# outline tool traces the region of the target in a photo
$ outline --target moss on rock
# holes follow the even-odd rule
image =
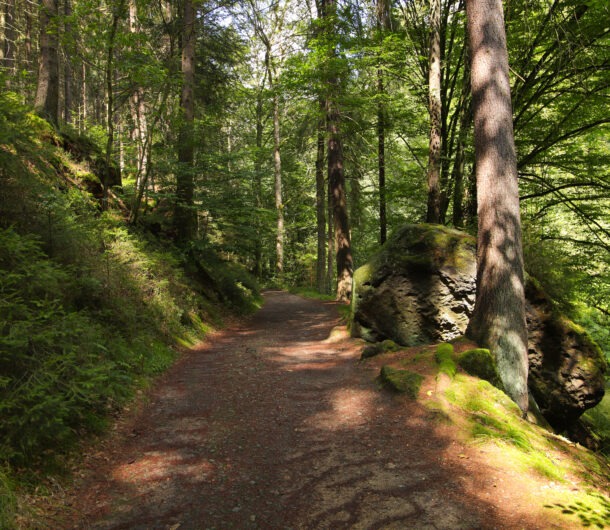
[[[490,383],[499,389],[503,388],[497,369],[496,363],[494,357],[488,349],[478,348],[465,351],[458,358],[458,365],[470,375],[477,377]]]
[[[380,379],[387,387],[396,392],[407,394],[411,399],[416,399],[424,377],[419,374],[412,372],[408,370],[396,369],[389,366],[382,366],[380,374]]]
[[[439,365],[439,373],[443,373],[447,375],[452,379],[455,375],[457,368],[455,362],[453,358],[454,350],[452,344],[448,343],[442,343],[437,346],[435,357],[436,361]]]

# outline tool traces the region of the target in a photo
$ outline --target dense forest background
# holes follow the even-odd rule
[[[14,2],[3,1],[3,81],[19,103],[33,106],[68,138],[88,137],[109,166],[101,194],[117,190],[133,225],[143,225],[168,237],[211,244],[226,258],[241,262],[261,280],[323,287],[316,266],[325,263],[322,253],[333,258],[332,239],[318,250],[322,200],[320,182],[316,197],[316,163],[324,150],[326,108],[319,105],[330,92],[336,102],[343,151],[348,214],[355,264],[362,263],[397,224],[426,219],[430,138],[429,81],[431,12],[427,2],[339,4],[328,22],[319,5],[289,2],[191,5],[193,21],[185,20],[185,2],[77,1]],[[522,211],[528,270],[546,282],[558,301],[569,306],[581,302],[598,313],[579,308],[593,320],[607,314],[608,212],[608,46],[607,7],[603,1],[516,2],[505,6]],[[472,229],[476,214],[473,177],[472,116],[463,1],[439,4],[440,106],[438,174],[440,201],[438,222]],[[175,222],[176,202],[184,204],[191,226],[183,233],[184,221]],[[332,275],[327,273],[324,290],[334,290]],[[184,181],[192,196],[183,201]]]
[[[21,466],[46,457],[46,450],[77,439],[81,429],[102,429],[103,417],[126,399],[133,384],[168,365],[174,355],[168,344],[193,342],[221,319],[220,305],[245,312],[256,305],[258,285],[299,286],[347,299],[343,274],[365,262],[394,229],[407,222],[435,222],[477,232],[473,115],[464,1],[460,0],[333,1],[251,0],[241,2],[142,0],[2,0],[0,49],[0,304],[1,462]],[[559,309],[587,329],[608,355],[610,348],[610,10],[606,0],[512,0],[504,5],[526,269],[554,299]]]

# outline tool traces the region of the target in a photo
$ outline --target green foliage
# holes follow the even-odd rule
[[[97,204],[88,194],[65,182],[78,182],[82,164],[50,143],[60,144],[51,131],[1,93],[0,98],[0,120],[8,116],[0,150],[0,402],[0,465],[0,521],[0,527],[9,528],[15,511],[13,478],[17,468],[39,469],[61,463],[62,457],[79,443],[84,435],[104,430],[109,415],[129,399],[137,387],[167,368],[176,357],[175,344],[195,344],[220,320],[223,306],[249,311],[259,302],[257,285],[242,268],[219,259],[211,249],[205,266],[212,278],[207,286],[188,272],[194,260],[170,246],[127,227],[118,211],[100,212]],[[92,159],[96,151],[90,140],[64,136],[80,160]]]
[[[581,418],[592,430],[598,438],[600,445],[600,451],[610,457],[610,387],[607,386],[605,395],[601,402],[595,407],[586,411]]]
[[[10,473],[4,466],[0,466],[0,528],[7,530],[11,530],[15,528],[14,521],[17,511],[17,500],[14,491],[14,485],[10,477]]]
[[[447,375],[452,378],[455,376],[457,369],[453,356],[454,352],[453,347],[450,343],[443,343],[438,345],[436,350],[435,357],[436,361],[439,365],[439,372]]]

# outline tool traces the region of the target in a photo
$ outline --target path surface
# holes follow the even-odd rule
[[[68,524],[69,528],[130,529],[425,529],[534,528],[538,525],[524,521],[517,507],[498,508],[504,501],[492,478],[472,472],[472,463],[459,459],[465,449],[438,432],[422,407],[379,390],[371,373],[356,363],[360,349],[355,342],[331,329],[338,324],[335,304],[310,301],[281,292],[267,292],[265,307],[247,322],[219,334],[185,356],[159,381],[146,404],[119,427],[108,453],[90,456],[88,465],[95,469],[84,478],[75,498],[75,519]]]

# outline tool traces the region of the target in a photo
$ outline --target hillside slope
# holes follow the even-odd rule
[[[258,306],[257,284],[237,265],[223,262],[212,249],[202,244],[185,251],[138,228],[127,224],[121,199],[115,195],[105,212],[91,192],[104,168],[95,152],[68,153],[62,146],[73,145],[76,138],[83,149],[92,148],[92,142],[73,133],[59,134],[44,121],[22,109],[14,95],[3,92],[0,96],[0,334],[0,528],[12,527],[20,493],[38,485],[42,477],[62,470],[65,457],[89,433],[104,432],[110,420],[150,378],[168,368],[181,348],[192,346],[231,313],[247,312]]]

